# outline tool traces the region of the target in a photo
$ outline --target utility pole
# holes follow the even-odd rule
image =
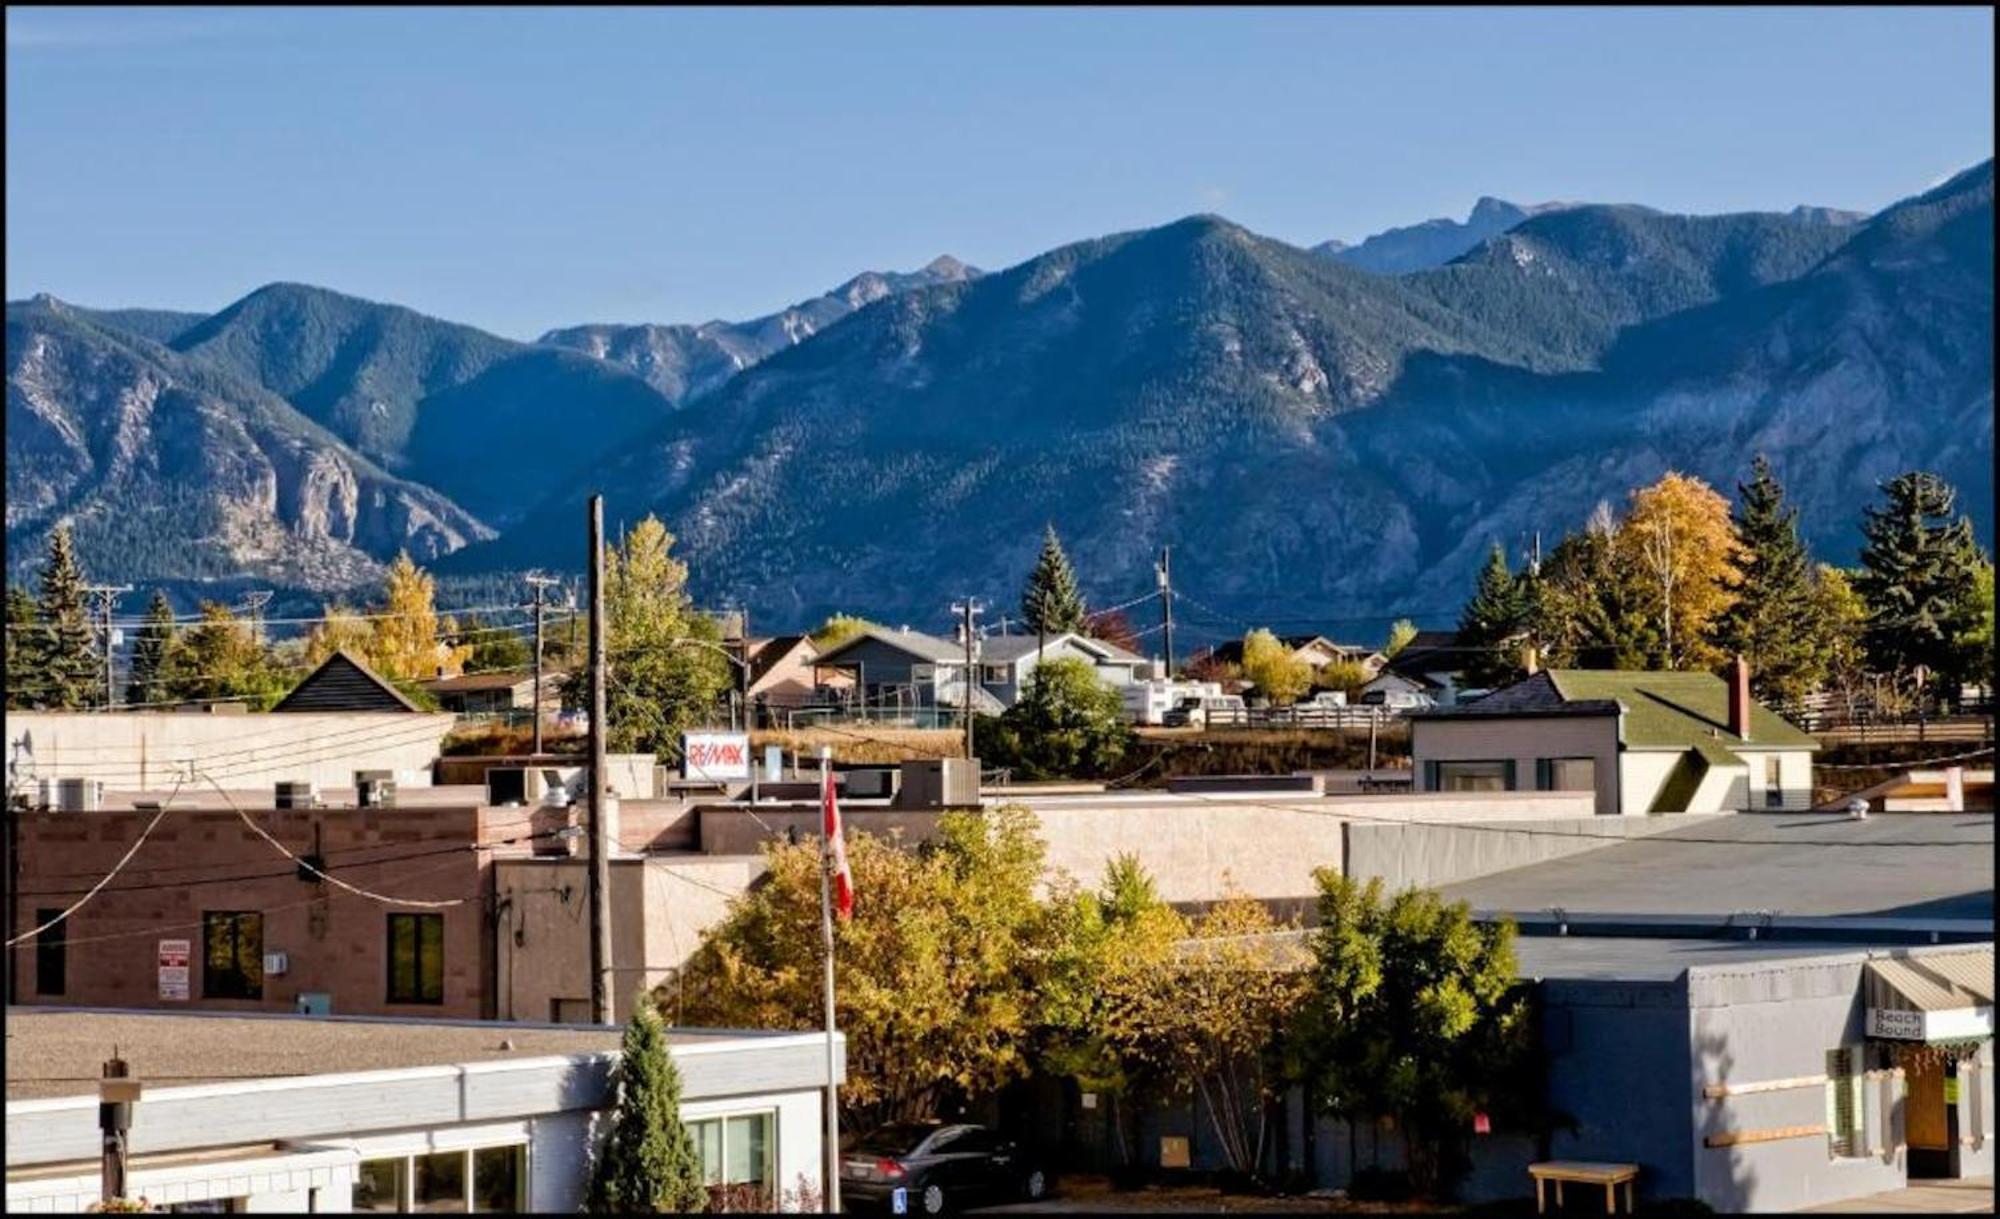
[[[608,905],[610,843],[606,831],[606,644],[605,640],[603,498],[600,493],[589,500],[589,600],[590,604],[589,715],[590,771],[589,779],[590,849],[589,897],[592,1022],[601,1025],[613,1024],[611,993],[611,940]]]
[[[834,944],[831,879],[835,866],[834,835],[839,832],[837,809],[830,770],[830,746],[820,746],[820,781],[822,793],[822,829],[820,849],[821,909],[823,957],[823,1007],[827,1079],[824,1095],[823,1182],[822,1197],[826,1214],[840,1213],[839,1178],[839,1127],[834,1045],[836,1029]]]
[[[1156,569],[1157,582],[1163,613],[1163,646],[1165,657],[1165,677],[1171,678],[1173,671],[1173,634],[1170,547],[1163,545]]]
[[[975,653],[976,641],[975,617],[985,608],[976,598],[968,597],[963,602],[953,603],[950,611],[961,616],[964,653],[964,682],[963,711],[965,746],[965,756],[969,760],[975,757],[973,739],[973,694],[976,687]]]
[[[554,578],[532,572],[523,577],[533,590],[535,618],[534,673],[533,695],[531,701],[533,720],[533,754],[539,757],[544,749],[542,713],[544,684],[543,680],[544,648],[543,644],[545,589],[559,582]]]
[[[750,635],[749,612],[746,601],[737,608],[738,650],[738,681],[740,692],[739,700],[743,710],[743,730],[747,733],[755,730],[750,699]],[[755,770],[755,763],[753,758],[753,777]]]
[[[106,1204],[124,1198],[127,1189],[128,1169],[128,1135],[132,1118],[132,1106],[141,1096],[141,1082],[130,1077],[128,1064],[118,1056],[115,1045],[113,1056],[103,1063],[100,1084],[99,1124],[102,1138],[101,1165],[101,1201]]]
[[[264,644],[263,623],[263,608],[275,596],[272,590],[254,590],[244,593],[245,608],[251,620],[253,638],[260,647]]]
[[[132,586],[90,585],[81,590],[88,596],[97,596],[104,643],[106,709],[107,713],[117,701],[114,674],[114,651],[111,619],[118,595],[134,590]]]

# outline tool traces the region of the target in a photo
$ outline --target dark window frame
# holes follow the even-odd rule
[[[261,911],[204,911],[202,917],[202,998],[207,999],[236,999],[263,1000],[263,915]],[[215,964],[213,926],[219,920],[228,920],[231,928],[230,941],[235,965],[228,969],[218,969]],[[254,949],[245,957],[245,929],[255,927]]]
[[[1457,766],[1500,766],[1503,786],[1500,790],[1508,792],[1519,791],[1516,761],[1511,758],[1441,758],[1427,762],[1427,774],[1433,791],[1457,790],[1463,792],[1467,789],[1448,789],[1443,786],[1445,768]],[[1476,789],[1469,794],[1478,794]]]
[[[66,922],[56,922],[35,936],[36,983],[34,992],[40,996],[64,996],[67,989],[67,943]],[[39,927],[56,920],[63,912],[59,907],[36,910],[35,925]]]
[[[1595,791],[1598,766],[1598,759],[1593,755],[1566,755],[1536,759],[1537,790],[1545,792],[1559,791]],[[1554,785],[1555,765],[1563,762],[1587,762],[1591,764],[1592,780],[1590,787],[1558,789]]]
[[[444,916],[440,913],[398,913],[388,913],[385,920],[385,946],[386,1002],[392,1004],[438,1006],[444,1003]],[[399,961],[397,952],[398,930],[405,927],[410,929],[412,974],[406,978],[399,978]],[[425,930],[435,927],[435,936],[427,955]],[[428,959],[435,967],[435,979],[427,979],[425,965]]]

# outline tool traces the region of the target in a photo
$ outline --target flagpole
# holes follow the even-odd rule
[[[838,1118],[835,1063],[834,937],[830,885],[834,860],[830,830],[823,810],[820,875],[823,954],[824,962],[823,991],[826,1068],[824,1178],[823,1196],[826,1214],[840,1212]],[[821,746],[821,782],[823,806],[831,800],[830,747]]]

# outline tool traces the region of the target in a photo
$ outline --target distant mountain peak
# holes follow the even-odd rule
[[[1442,217],[1384,231],[1352,245],[1332,240],[1313,247],[1313,253],[1378,274],[1403,274],[1443,266],[1527,219],[1580,206],[1571,202],[1555,201],[1524,205],[1487,195],[1479,196],[1463,223]]]
[[[942,254],[927,263],[920,271],[941,281],[954,282],[978,275],[980,271],[971,267],[949,254]]]

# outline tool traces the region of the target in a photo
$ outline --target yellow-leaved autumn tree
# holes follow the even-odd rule
[[[1615,542],[1641,580],[1641,600],[1659,627],[1660,653],[1650,658],[1654,667],[1670,669],[1710,669],[1725,659],[1714,635],[1724,613],[1735,603],[1743,549],[1731,517],[1729,502],[1701,479],[1670,471],[1656,483],[1633,491],[1629,513],[1618,529]]]
[[[1241,669],[1243,677],[1255,684],[1259,692],[1274,706],[1291,705],[1312,685],[1312,669],[1305,661],[1296,657],[1270,630],[1261,628],[1248,633],[1243,642]]]
[[[454,647],[444,641],[457,633],[457,623],[449,616],[440,617],[435,608],[435,581],[411,560],[406,552],[400,552],[385,574],[383,606],[362,612],[338,602],[326,606],[324,620],[312,629],[305,644],[305,660],[317,664],[338,650],[346,650],[392,681],[409,682],[459,674],[473,649],[470,643]]]

